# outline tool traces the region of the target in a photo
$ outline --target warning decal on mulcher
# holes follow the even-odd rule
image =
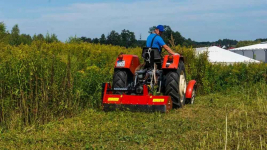
[[[108,98],[108,101],[112,101],[115,102],[119,101],[119,98]]]
[[[153,102],[164,102],[164,99],[153,99]]]

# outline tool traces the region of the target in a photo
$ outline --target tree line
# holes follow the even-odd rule
[[[14,25],[10,33],[8,30],[7,32],[5,24],[2,22],[0,22],[0,42],[6,43],[7,44],[14,45],[16,46],[22,44],[29,45],[34,41],[44,41],[48,43],[59,42],[58,38],[57,38],[56,34],[51,34],[47,33],[45,36],[42,34],[36,34],[32,36],[28,34],[20,34],[20,30],[18,24]]]
[[[138,46],[141,47],[145,47],[146,45],[146,40],[141,40],[141,36],[139,40],[137,40],[134,32],[124,29],[120,32],[122,33],[119,33],[114,30],[107,34],[108,35],[102,34],[100,38],[93,38],[93,39],[85,37],[84,36],[79,38],[71,38],[70,42],[71,41],[80,41],[84,42],[93,43],[108,44],[121,46],[126,47],[134,47]],[[162,35],[162,37],[166,43],[166,44],[171,45],[171,44],[178,45],[188,46],[192,46],[195,44],[194,43],[191,39],[187,39],[182,36],[179,31],[173,31],[170,26],[165,25],[165,31]],[[154,27],[150,27],[148,33],[152,33],[156,27],[157,26],[152,26]],[[172,36],[172,41],[171,39]]]
[[[173,31],[170,26],[164,24],[165,31],[162,35],[163,40],[165,41],[167,45],[178,45],[190,47],[201,47],[214,46],[239,47],[256,44],[260,43],[267,40],[267,38],[263,39],[258,39],[249,41],[240,41],[229,39],[218,40],[213,42],[208,41],[206,42],[199,42],[183,37],[179,31]],[[103,34],[98,38],[91,38],[83,36],[81,37],[71,37],[65,42],[69,43],[73,43],[81,42],[107,44],[115,45],[125,47],[146,47],[146,40],[141,40],[141,36],[138,41],[134,32],[124,29],[119,33],[114,30],[107,34],[108,35]],[[20,30],[17,24],[13,26],[11,32],[7,31],[4,23],[0,21],[0,42],[3,42],[12,45],[28,44],[29,45],[34,41],[44,41],[48,43],[56,42],[60,42],[58,39],[56,34],[51,34],[47,33],[46,35],[40,34],[36,34],[32,36],[28,34],[20,34]],[[157,26],[149,27],[148,33],[153,33],[156,27]]]
[[[125,29],[124,29],[120,32],[122,33],[119,33],[114,30],[111,31],[107,36],[104,34],[102,34],[100,38],[92,38],[94,39],[88,38],[83,36],[77,39],[83,42],[93,43],[108,44],[120,46],[127,47],[131,47],[144,46],[145,42],[146,41],[137,40],[135,36],[135,33]]]
[[[263,39],[257,39],[253,41],[240,41],[229,39],[220,39],[216,41],[212,42],[209,41],[205,42],[199,42],[192,40],[193,39],[183,37],[179,31],[173,31],[170,26],[166,25],[164,25],[165,32],[163,32],[162,36],[161,36],[167,45],[178,45],[190,47],[199,47],[216,46],[220,46],[220,47],[224,46],[228,48],[233,47],[240,47],[255,44],[257,44],[267,40],[267,38]],[[88,38],[83,36],[79,38],[76,37],[71,39],[70,41],[78,41],[92,43],[108,44],[121,46],[128,47],[134,47],[138,46],[141,47],[145,47],[146,45],[146,40],[137,40],[134,32],[124,29],[119,33],[113,30],[106,36],[103,33],[100,38],[92,38],[94,39]],[[155,31],[156,26],[152,26],[154,27],[150,27],[148,33],[153,33],[154,29]]]

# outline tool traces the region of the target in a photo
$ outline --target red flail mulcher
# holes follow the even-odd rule
[[[147,48],[143,48],[142,56],[144,60],[144,64],[140,64],[138,56],[132,55],[120,54],[115,63],[113,79],[113,84],[107,83],[103,83],[102,96],[102,105],[104,111],[110,111],[118,109],[123,110],[155,112],[153,111],[163,112],[167,112],[174,108],[181,108],[187,103],[193,104],[195,96],[196,84],[195,80],[188,81],[187,83],[184,63],[184,59],[179,54],[175,55],[166,55],[162,58],[157,49],[145,47]]]

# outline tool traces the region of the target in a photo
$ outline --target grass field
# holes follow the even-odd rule
[[[222,93],[212,94],[197,97],[196,101],[194,105],[188,105],[181,109],[174,110],[167,114],[155,113],[140,113],[124,112],[120,111],[116,112],[102,112],[101,110],[89,109],[77,116],[69,119],[56,120],[44,125],[27,127],[20,130],[6,130],[0,127],[0,149],[96,149],[226,149],[267,149],[267,92],[267,87],[265,83],[261,83],[251,86],[234,88]]]

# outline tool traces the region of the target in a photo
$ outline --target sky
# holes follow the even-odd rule
[[[240,40],[254,40],[258,38],[267,38],[267,0],[176,0],[129,0],[125,1],[121,0],[55,0],[0,0],[0,22],[4,22],[9,32],[15,24],[18,24],[21,32],[32,35],[37,34],[55,33],[61,41],[66,41],[70,36],[98,38],[103,34],[107,35],[110,31],[114,30],[120,33],[123,28],[134,32],[137,39],[142,38],[143,40],[147,38],[149,27],[155,26],[159,24],[168,25],[175,31],[179,31],[185,38],[190,38],[196,41],[215,41],[226,38]]]

